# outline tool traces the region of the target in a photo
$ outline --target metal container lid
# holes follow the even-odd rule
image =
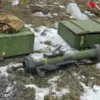
[[[0,32],[0,38],[9,37],[24,36],[27,35],[31,35],[31,33],[34,37],[34,33],[32,33],[30,29],[26,28],[22,28],[24,29],[19,30],[21,31],[15,32],[15,34],[6,33],[6,35],[4,32]],[[19,34],[16,34],[17,33]]]
[[[74,20],[64,21],[60,22],[67,27],[70,31],[73,31],[71,32],[77,35],[81,35],[92,34],[100,34],[100,19],[91,19],[87,20]]]

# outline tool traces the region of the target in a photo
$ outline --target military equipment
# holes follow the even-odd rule
[[[73,48],[80,49],[84,49],[90,47],[95,44],[100,44],[100,19],[90,19],[88,20],[75,20],[63,21],[59,22],[58,30],[58,34]]]
[[[36,72],[37,71],[40,76],[44,76],[44,74],[48,71],[56,70],[60,68],[61,69],[68,68],[68,65],[72,65],[73,64],[77,66],[78,66],[78,61],[82,62],[85,59],[97,58],[99,59],[100,54],[99,50],[100,52],[100,47],[99,45],[95,47],[98,47],[96,48],[91,49],[80,51],[75,52],[71,54],[60,55],[62,54],[58,55],[58,54],[54,56],[49,56],[51,55],[46,56],[42,59],[38,60],[34,59],[35,58],[30,55],[24,58],[26,59],[23,61],[23,66],[25,70],[26,71],[32,73]]]
[[[21,29],[20,31],[16,32],[13,34],[8,33],[0,32],[0,56],[1,58],[15,56],[24,54],[28,54],[32,52],[33,52],[34,37],[34,35],[29,29],[25,28]]]
[[[28,54],[32,52],[33,52],[34,34],[29,30],[30,29],[24,28],[24,24],[23,21],[14,15],[4,12],[1,11],[0,14],[0,58],[15,56],[24,54]]]
[[[85,21],[79,20],[61,21],[59,24],[58,28],[58,32],[63,39],[72,47],[78,49],[83,49],[83,50],[72,52],[74,53],[66,53],[66,54],[62,52],[58,53],[55,53],[56,50],[58,50],[60,47],[56,49],[54,51],[51,55],[44,54],[44,58],[42,59],[36,59],[31,55],[28,56],[24,58],[23,62],[23,66],[19,66],[20,69],[22,67],[26,70],[24,71],[32,73],[37,72],[40,76],[44,76],[46,72],[54,70],[61,69],[69,68],[70,65],[74,65],[78,67],[79,64],[88,64],[93,63],[93,60],[90,60],[88,63],[87,59],[96,59],[100,60],[100,38],[100,19],[91,19],[89,20],[83,20]],[[15,34],[0,32],[0,47],[1,45],[0,52],[0,57],[9,57],[14,56],[31,53],[33,52],[34,36],[34,35],[29,29],[25,28],[19,30],[19,27],[15,30],[13,30],[17,32],[12,32]],[[17,69],[19,68],[15,68],[14,70]],[[8,24],[7,24],[8,26],[10,25]],[[14,29],[14,27],[12,28]],[[98,45],[95,45],[96,44]]]
[[[100,60],[100,27],[100,19],[91,19],[89,20],[75,20],[63,21],[59,22],[58,29],[58,34],[72,47],[77,49],[81,49],[80,51],[76,51],[73,53],[69,54],[65,54],[61,52],[58,54],[57,52],[55,55],[54,51],[52,55],[50,55],[44,54],[44,58],[42,59],[35,59],[32,55],[26,56],[23,62],[23,66],[25,70],[26,71],[32,73],[37,72],[40,76],[44,76],[45,73],[49,71],[60,69],[70,68],[69,67],[69,65],[73,65],[78,66],[78,64],[89,64],[94,62],[95,61],[89,59],[96,59]],[[88,63],[86,59],[90,60]]]

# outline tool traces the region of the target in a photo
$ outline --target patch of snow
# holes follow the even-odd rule
[[[61,91],[58,91],[54,89],[51,91],[56,94],[54,95],[60,98],[64,95],[71,93],[67,90],[69,89],[63,88],[65,89],[61,89]]]
[[[84,13],[88,14],[92,14],[91,13],[90,11],[84,11]]]
[[[82,87],[84,88],[84,92],[82,96],[81,95],[80,100],[100,100],[100,86],[94,85],[93,88],[88,87],[83,83],[81,83]]]
[[[48,80],[48,84],[49,83],[57,81],[60,77],[61,76],[54,76],[53,78]]]
[[[60,8],[65,9],[65,6],[61,5],[59,5]]]
[[[78,75],[78,73],[74,72],[73,74],[76,78]]]
[[[96,66],[96,68],[100,69],[100,63],[97,63]]]
[[[53,16],[58,16],[58,13],[53,13]]]
[[[96,15],[94,14],[89,11],[84,11],[85,14],[92,17]]]
[[[64,95],[70,92],[68,90],[67,88],[62,88],[61,91],[57,91],[56,89],[57,85],[57,81],[59,80],[60,76],[54,76],[53,78],[48,80],[48,84],[50,85],[51,91],[49,92],[54,93],[54,96],[56,96],[60,98]]]
[[[20,0],[13,0],[12,3],[13,6],[15,6],[19,4]]]
[[[0,68],[0,76],[3,75],[1,76],[5,75],[7,78],[8,74],[7,72],[8,66],[3,66],[1,67]]]
[[[66,48],[67,50],[71,49],[69,45],[58,35],[57,30],[57,29],[50,28],[44,27],[40,27],[40,31],[38,32],[37,33],[34,29],[34,33],[36,37],[35,39],[34,50],[41,50],[41,49],[46,52],[47,50],[47,52],[50,51],[45,48],[48,47],[46,44],[42,44],[46,41],[51,41],[52,47],[50,46],[48,46],[52,49],[56,48],[53,46],[60,45],[61,45],[63,50],[64,49]],[[40,35],[42,34],[45,34],[45,36]]]
[[[52,18],[54,17],[50,14],[52,13],[44,14],[41,12],[36,12],[32,14],[33,16],[42,17],[47,17]]]
[[[48,80],[48,84],[50,84],[51,92],[55,93],[54,94],[54,96],[56,96],[60,98],[64,95],[70,92],[68,90],[67,88],[62,88],[61,91],[57,91],[56,89],[57,85],[57,81],[59,80],[60,76],[54,76],[54,77]]]
[[[33,80],[35,78],[33,76],[29,76],[31,77],[29,78]]]
[[[48,80],[48,84],[52,86],[51,87],[53,90],[54,92],[57,85],[56,81],[61,77],[59,76],[54,76],[53,78]]]
[[[7,69],[13,67],[11,66],[16,67],[17,67],[23,64],[19,63],[9,63],[9,64],[5,66],[1,66],[0,69],[0,74],[1,76],[4,75],[7,77],[9,74],[7,73]]]
[[[59,98],[68,93],[69,93],[68,89],[65,88],[61,89],[62,90],[58,92],[56,89],[57,85],[57,81],[59,80],[60,76],[54,76],[53,78],[48,80],[48,84],[52,85],[51,86],[51,91],[55,94],[53,95],[59,97]]]
[[[35,5],[39,7],[45,7],[47,4],[43,4],[44,2],[39,2],[38,4]],[[39,3],[40,3],[40,4]]]
[[[5,97],[11,96],[10,95],[14,92],[12,91],[13,87],[10,83],[9,85],[6,89],[6,92]]]
[[[14,67],[22,66],[22,63],[15,63],[11,62],[10,64],[9,62],[9,67],[13,66]]]
[[[49,93],[49,89],[47,88],[40,88],[33,84],[28,84],[30,85],[25,85],[26,88],[34,88],[36,93],[35,94],[35,100],[44,100],[44,96],[48,95]]]
[[[74,19],[74,17],[73,16],[69,16],[70,19]]]
[[[32,24],[25,24],[25,27],[28,28],[32,27]]]
[[[41,26],[36,28],[32,28],[30,24],[29,25],[25,24],[25,26],[31,30],[35,36],[34,46],[33,50],[36,51],[41,51],[41,53],[42,55],[45,51],[45,53],[49,53],[56,49],[58,47],[56,46],[61,46],[60,50],[69,52],[72,51],[73,51],[71,47],[59,36],[57,29],[53,28],[48,28],[45,26]],[[50,41],[51,43],[51,45],[49,45],[45,44],[46,41]]]
[[[86,77],[82,75],[83,76],[81,76],[84,80]]]
[[[31,56],[36,60],[42,59],[43,57],[43,53],[36,53],[29,55]]]
[[[13,86],[9,84],[9,85],[6,90],[7,93],[11,91],[13,88]]]
[[[86,77],[82,75],[83,76],[79,76],[76,78],[80,80],[81,78],[81,80],[86,79]]]
[[[92,77],[90,79],[94,80],[96,78]]]
[[[14,84],[17,84],[16,80],[15,82],[14,80]]]
[[[62,97],[64,95],[70,92],[69,92],[67,88],[63,88],[63,89],[61,89],[61,91],[58,91],[56,90],[57,84],[56,82],[59,79],[59,76],[55,76],[55,77],[53,77],[53,78],[48,80],[48,84],[51,84],[51,86],[50,87],[46,87],[46,88],[40,88],[33,84],[25,85],[26,88],[34,88],[36,92],[35,94],[35,100],[44,100],[44,97],[48,95],[54,93],[53,96],[58,96],[59,98]],[[51,87],[52,86],[52,87]],[[51,93],[50,93],[51,92]]]

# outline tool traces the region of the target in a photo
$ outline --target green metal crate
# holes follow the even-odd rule
[[[89,19],[91,20],[75,20],[63,21],[59,22],[58,29],[58,34],[72,47],[78,49],[82,49],[92,46],[94,44],[100,44],[100,19],[91,19],[93,20]]]
[[[0,57],[7,57],[19,55],[26,54],[33,52],[34,37],[34,34],[28,29],[25,28],[16,33],[0,33]]]

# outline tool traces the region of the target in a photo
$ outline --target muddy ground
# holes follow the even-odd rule
[[[84,91],[81,85],[80,86],[80,82],[82,82],[88,86],[93,87],[94,83],[96,85],[100,85],[100,70],[95,67],[95,65],[82,65],[78,68],[77,68],[74,66],[70,68],[69,69],[52,72],[47,74],[45,77],[41,78],[37,75],[32,75],[24,73],[24,71],[22,70],[18,70],[9,74],[8,78],[4,76],[0,76],[0,100],[34,100],[35,96],[35,90],[31,88],[25,88],[24,85],[27,84],[35,84],[39,87],[46,87],[49,85],[46,81],[54,76],[60,75],[60,80],[57,80],[57,86],[58,84],[57,90],[59,91],[60,89],[65,87],[68,86],[69,88],[70,93],[66,95],[65,95],[60,99],[56,97],[57,98],[51,100],[79,100],[80,95],[84,92]],[[29,7],[29,5],[36,5],[34,4],[39,2],[37,1],[33,2],[33,1],[27,3],[27,6],[23,4],[16,6],[15,7],[11,6],[11,2],[8,0],[3,0],[3,4],[4,6],[2,10],[0,11],[6,11],[10,13],[14,14],[21,18],[25,23],[32,24],[32,27],[36,27],[39,26],[44,25],[48,27],[55,27],[55,22],[57,22],[61,20],[67,20],[69,19],[66,13],[64,8],[62,9],[58,8],[57,3],[56,6],[51,3],[54,2],[54,0],[53,1],[51,0],[48,1],[48,5],[51,5],[50,9],[43,8],[44,13],[48,12],[49,11],[53,12],[58,13],[58,16],[51,18],[45,18],[37,17],[33,16],[32,8]],[[3,62],[1,60],[0,66],[5,65],[6,65],[10,62],[17,62],[22,61],[23,57],[19,57],[14,59],[13,58],[7,59],[7,60]],[[67,3],[66,0],[60,0],[58,1],[62,4],[60,5],[66,6]],[[6,90],[8,86],[13,87],[12,90],[7,92]],[[48,95],[46,98],[45,96],[45,100],[50,100]],[[53,2],[50,3],[50,1],[51,1]],[[49,8],[48,6],[45,7]]]

